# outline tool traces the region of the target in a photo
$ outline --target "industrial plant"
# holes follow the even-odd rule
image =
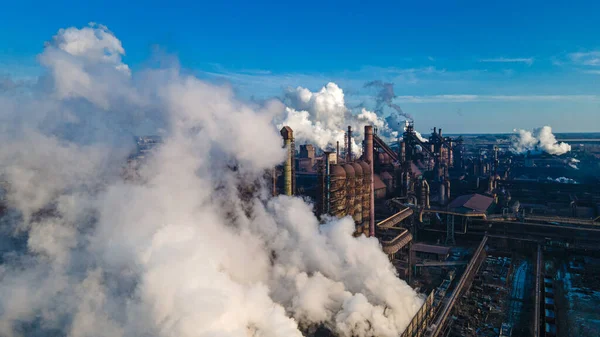
[[[315,214],[322,219],[351,217],[355,224],[355,236],[376,237],[399,275],[426,298],[422,307],[402,335],[407,337],[426,336],[591,336],[600,334],[600,325],[583,319],[592,313],[600,291],[599,282],[591,280],[600,263],[600,176],[597,172],[599,139],[579,139],[577,147],[564,155],[553,155],[535,148],[519,152],[510,144],[518,142],[514,135],[449,136],[434,127],[427,140],[415,131],[413,122],[409,121],[397,141],[387,143],[378,136],[377,129],[368,124],[363,130],[346,129],[344,144],[337,143],[335,148],[319,149],[312,144],[296,144],[293,129],[285,125],[280,131],[287,154],[284,164],[269,172],[272,194],[301,195],[312,200]],[[363,132],[364,139],[361,150],[351,149],[355,132]]]

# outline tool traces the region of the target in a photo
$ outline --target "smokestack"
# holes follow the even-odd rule
[[[339,141],[337,141],[336,144],[336,163],[339,163],[340,157],[339,145]]]
[[[375,226],[374,222],[375,218],[374,211],[374,169],[373,146],[373,128],[370,124],[365,127],[365,159],[369,165],[370,171],[370,197],[369,214],[370,218],[369,229],[369,236],[375,236]]]
[[[351,126],[348,126],[348,131],[347,135],[348,137],[347,142],[348,146],[347,150],[348,152],[347,159],[348,157],[347,161],[350,162],[352,161],[352,131]]]
[[[435,126],[433,129],[433,134],[436,134],[437,133],[437,129]]]
[[[439,132],[439,136],[442,137],[442,130],[440,127]]]
[[[284,126],[281,130],[281,134],[283,138],[284,142],[284,146],[287,151],[287,155],[284,164],[284,194],[289,196],[293,195],[293,188],[292,183],[293,179],[292,175],[293,175],[292,169],[294,152],[292,147],[293,139],[293,133],[292,129],[288,126]]]

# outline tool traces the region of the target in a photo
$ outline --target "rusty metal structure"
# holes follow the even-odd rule
[[[354,162],[351,164],[354,170],[355,175],[354,186],[355,184],[354,195],[353,212],[352,214],[355,222],[359,227],[362,223],[362,209],[363,201],[362,201],[364,186],[364,175],[362,166],[358,162]]]
[[[334,165],[331,165],[329,170],[330,174],[329,178],[330,182],[330,188],[329,192],[325,191],[325,194],[329,195],[328,205],[327,210],[328,208],[330,214],[337,217],[343,217],[346,213],[347,184],[346,183],[346,171],[343,166],[338,164]]]
[[[345,215],[354,216],[355,196],[355,173],[354,169],[350,163],[345,163],[343,167],[346,173],[346,180],[345,184],[346,189],[345,208]]]

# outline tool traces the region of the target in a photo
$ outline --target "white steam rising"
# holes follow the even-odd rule
[[[8,208],[0,220],[0,336],[178,336],[296,336],[318,325],[324,325],[342,336],[399,336],[423,301],[406,283],[397,278],[394,269],[374,238],[352,238],[354,226],[352,219],[333,220],[320,226],[309,205],[299,198],[286,197],[268,198],[261,179],[263,171],[283,161],[284,152],[273,119],[285,109],[277,100],[257,106],[238,101],[229,87],[219,87],[179,73],[178,69],[160,69],[130,74],[120,57],[125,53],[119,40],[102,25],[80,29],[72,28],[59,31],[40,56],[48,75],[24,91],[0,93],[0,175],[10,185],[5,196]],[[317,112],[325,130],[341,124],[343,104],[335,85],[329,85],[324,94],[298,93],[307,111]],[[121,170],[127,156],[133,149],[132,135],[161,133],[163,140],[140,170],[141,181],[124,181]]]
[[[353,114],[346,106],[343,90],[336,84],[330,82],[316,93],[302,87],[288,90],[286,94],[286,113],[282,120],[277,123],[278,127],[289,126],[294,130],[294,135],[297,142],[314,144],[322,149],[334,148],[337,141],[342,148],[344,144],[344,135],[349,125],[353,130],[353,142],[352,147],[355,154],[360,154],[362,150],[361,143],[364,137],[363,132],[365,125],[373,125],[378,128],[378,135],[386,140],[392,140],[398,137],[398,132],[391,129],[386,121],[373,112],[363,108],[359,114]]]
[[[518,153],[523,153],[529,151],[542,151],[554,155],[561,155],[570,151],[572,146],[564,142],[558,143],[554,135],[550,126],[543,126],[545,127],[535,129],[531,131],[521,129],[513,131],[517,134],[512,139],[511,151]]]

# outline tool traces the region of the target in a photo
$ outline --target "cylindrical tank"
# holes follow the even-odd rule
[[[351,164],[347,163],[343,167],[346,173],[346,210],[344,216],[348,215],[353,216],[354,212],[355,200],[355,173],[354,169]]]
[[[451,192],[450,190],[451,186],[450,184],[450,180],[446,179],[444,182],[446,193],[446,200],[447,202],[450,201],[451,196]]]
[[[355,178],[354,211],[353,218],[356,225],[359,226],[362,224],[362,201],[364,185],[363,181],[364,177],[362,166],[357,162],[353,162],[352,166],[355,172]]]
[[[370,170],[370,166],[364,161],[360,161],[359,163],[362,169],[363,174],[362,203],[362,208],[361,206],[362,214],[362,220],[364,229],[368,232],[369,227],[370,215],[371,176]]]
[[[347,195],[346,192],[346,172],[341,165],[330,165],[330,191],[329,195],[330,205],[330,211],[332,215],[339,217],[343,217],[345,212],[346,199]]]

